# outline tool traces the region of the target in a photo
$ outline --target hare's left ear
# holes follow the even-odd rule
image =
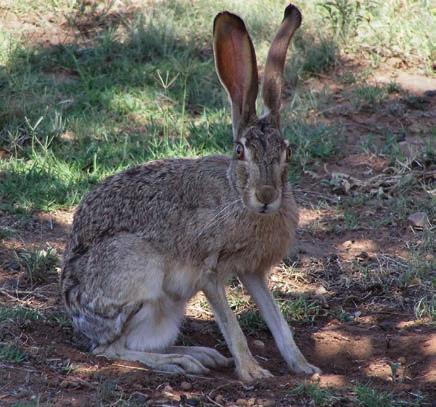
[[[280,113],[281,95],[283,78],[283,74],[287,51],[291,39],[294,33],[301,25],[302,17],[300,11],[294,5],[290,4],[285,10],[284,14],[284,18],[280,27],[273,41],[268,54],[265,68],[262,92],[263,99],[271,124],[278,128],[280,127]]]
[[[222,12],[217,15],[214,21],[214,26],[213,31],[214,39],[213,44],[216,69],[221,82],[228,94],[232,105],[232,115],[234,140],[238,139],[242,130],[256,117],[255,105],[258,91],[258,76],[255,52],[252,42],[242,19],[232,13],[226,12]]]

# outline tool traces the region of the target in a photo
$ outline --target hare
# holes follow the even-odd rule
[[[262,94],[267,113],[257,118],[255,106],[258,89],[258,75],[254,47],[241,18],[228,12],[219,13],[214,20],[213,40],[216,71],[231,101],[234,145],[234,156],[210,156],[193,159],[170,159],[150,162],[111,176],[84,197],[75,214],[70,238],[66,249],[61,279],[62,296],[76,332],[85,338],[90,352],[110,358],[139,361],[153,369],[184,374],[205,374],[213,368],[235,364],[238,377],[245,382],[271,376],[270,372],[261,367],[250,352],[246,339],[226,299],[225,285],[231,276],[237,276],[254,300],[274,337],[279,350],[292,372],[309,374],[319,372],[318,368],[308,363],[296,345],[289,327],[267,287],[266,278],[272,266],[280,262],[294,243],[294,234],[298,220],[296,205],[287,179],[290,154],[288,142],[281,136],[279,114],[283,70],[288,46],[292,36],[301,23],[301,14],[295,6],[290,5],[285,9],[284,18],[267,57]],[[233,357],[229,359],[212,348],[174,346],[188,300],[199,291],[204,292]]]

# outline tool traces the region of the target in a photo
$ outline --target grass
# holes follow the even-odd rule
[[[294,396],[308,398],[311,404],[309,405],[319,406],[321,407],[334,405],[336,400],[337,402],[339,397],[336,397],[331,389],[326,388],[322,388],[315,384],[309,383],[302,383],[290,391],[290,394]]]
[[[0,324],[10,321],[20,324],[24,323],[28,321],[33,321],[38,320],[44,317],[37,311],[31,308],[27,308],[19,306],[11,307],[0,306]]]
[[[21,250],[14,253],[17,261],[24,270],[32,286],[35,283],[43,283],[48,281],[49,277],[54,275],[56,271],[56,267],[58,264],[58,257],[55,249],[50,248],[46,250],[41,249],[31,250]]]
[[[82,46],[80,37],[72,37],[70,41],[60,46],[42,47],[37,44],[30,44],[4,30],[0,58],[0,112],[0,146],[10,152],[9,159],[0,161],[2,175],[0,208],[9,212],[28,213],[35,210],[50,211],[75,206],[87,190],[106,176],[127,167],[152,159],[178,156],[182,157],[230,152],[231,136],[230,115],[226,97],[215,74],[211,52],[211,20],[217,10],[229,8],[243,16],[252,35],[262,66],[271,40],[271,21],[281,21],[282,8],[272,1],[265,2],[255,1],[248,9],[241,4],[223,0],[217,3],[202,1],[187,7],[180,1],[147,5],[147,14],[141,8],[121,10],[119,20],[113,20],[111,30],[104,21],[117,13],[113,4],[77,2],[73,6],[63,2],[50,2],[49,9],[67,16],[68,23],[88,36],[87,47]],[[356,15],[363,10],[342,11],[338,9],[340,2],[331,2],[337,10],[322,14],[323,5],[310,4],[302,5],[306,20],[293,45],[286,75],[291,82],[325,73],[338,62],[338,26],[341,32],[340,38],[352,38],[355,43],[364,40],[360,36],[366,20]],[[339,151],[341,129],[307,119],[312,103],[306,98],[297,97],[292,105],[298,116],[288,111],[283,113],[285,133],[294,146],[293,176],[298,176],[301,169],[333,156]],[[355,99],[369,106],[383,98],[385,91],[377,88],[365,87],[356,91]],[[41,9],[40,1],[28,1],[20,5],[8,5],[13,12],[20,14]],[[360,6],[372,14],[371,25],[386,18],[387,9],[396,9],[393,1],[379,16],[372,7]],[[421,23],[412,28],[420,33]],[[384,35],[384,29],[379,29],[376,35]]]
[[[394,406],[393,398],[391,394],[384,392],[377,391],[377,390],[365,385],[360,385],[353,388],[356,396],[356,401],[358,406],[367,407],[387,407]]]
[[[18,347],[14,345],[6,344],[0,344],[0,361],[3,362],[15,363],[18,364],[23,362],[27,359],[27,355],[23,350]]]

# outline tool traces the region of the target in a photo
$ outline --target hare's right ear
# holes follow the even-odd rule
[[[300,11],[294,5],[290,4],[285,9],[283,20],[269,50],[265,67],[262,94],[265,106],[267,110],[267,115],[272,125],[279,129],[280,126],[280,108],[284,66],[288,47],[292,36],[301,24],[302,18]]]
[[[227,92],[231,101],[232,109],[233,135],[236,141],[240,136],[240,131],[247,126],[249,122],[256,118],[255,104],[258,91],[258,76],[255,52],[253,45],[242,19],[232,13],[226,12],[221,12],[215,18],[213,31],[214,39],[213,44],[216,70],[220,80]]]

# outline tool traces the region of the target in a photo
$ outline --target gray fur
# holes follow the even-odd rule
[[[139,360],[153,368],[175,372],[205,373],[209,368],[231,362],[211,349],[174,347],[186,303],[196,292],[203,290],[213,306],[218,321],[234,358],[239,377],[246,381],[270,375],[267,371],[260,368],[248,349],[245,339],[225,299],[224,285],[230,275],[237,275],[250,286],[266,290],[256,279],[263,279],[274,265],[281,261],[293,244],[298,218],[297,210],[287,178],[286,143],[279,132],[267,119],[256,119],[238,131],[238,141],[244,148],[244,159],[222,156],[212,156],[195,159],[172,159],[150,162],[109,177],[85,196],[75,212],[71,236],[65,252],[61,281],[62,295],[76,331],[87,339],[91,349],[108,357]],[[270,326],[280,331],[275,337],[280,341],[280,349],[291,368],[296,371],[310,373],[318,370],[307,363],[297,348],[287,325],[274,314],[278,312],[270,303],[262,306],[262,301],[272,301],[266,294],[254,295],[266,317],[276,320]],[[251,282],[249,275],[257,277]]]

